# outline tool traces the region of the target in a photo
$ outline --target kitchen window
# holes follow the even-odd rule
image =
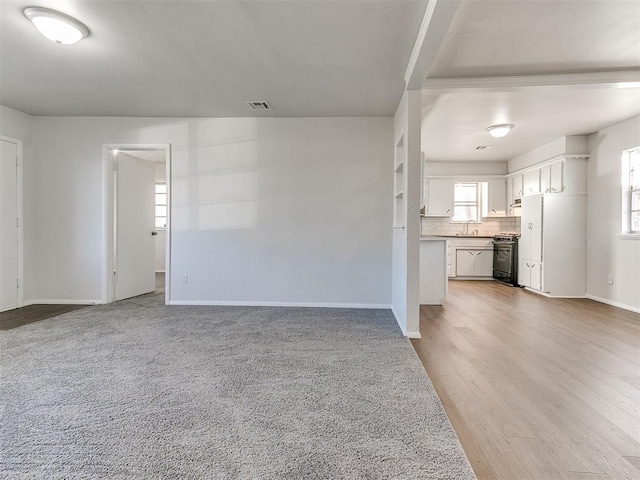
[[[167,187],[166,183],[155,183],[155,228],[162,229],[166,228],[167,218]]]
[[[472,220],[476,222],[479,220],[479,184],[476,182],[456,182],[454,185],[454,210],[452,220],[452,222],[466,222]]]
[[[623,157],[623,177],[622,181],[623,187],[623,233],[627,233],[640,235],[640,147],[624,152]]]

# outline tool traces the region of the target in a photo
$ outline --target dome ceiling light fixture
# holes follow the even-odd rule
[[[486,129],[489,133],[489,134],[495,138],[501,138],[507,135],[513,127],[515,125],[509,124],[500,124],[491,126]]]
[[[62,45],[74,44],[83,38],[89,36],[89,31],[87,27],[73,17],[51,9],[39,7],[29,7],[24,10],[25,17],[30,20],[38,31],[48,39]]]

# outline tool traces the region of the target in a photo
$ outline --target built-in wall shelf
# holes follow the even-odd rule
[[[405,211],[404,192],[405,188],[404,161],[405,157],[404,138],[404,132],[396,143],[394,165],[394,215],[393,224],[401,227],[393,227],[396,228],[403,228],[404,223]]]

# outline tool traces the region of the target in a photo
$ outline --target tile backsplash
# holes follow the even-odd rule
[[[521,217],[507,217],[503,218],[483,218],[480,223],[476,224],[471,223],[469,226],[469,234],[478,229],[478,236],[493,236],[499,233],[507,232],[510,233],[520,233],[521,229]],[[422,235],[455,235],[462,232],[465,228],[465,223],[451,223],[449,218],[422,217]]]

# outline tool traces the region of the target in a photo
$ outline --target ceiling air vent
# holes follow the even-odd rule
[[[477,150],[482,150],[493,147],[493,145],[478,145],[478,146],[474,148]]]
[[[271,110],[272,108],[267,101],[248,101],[246,102],[251,109],[256,110]]]

